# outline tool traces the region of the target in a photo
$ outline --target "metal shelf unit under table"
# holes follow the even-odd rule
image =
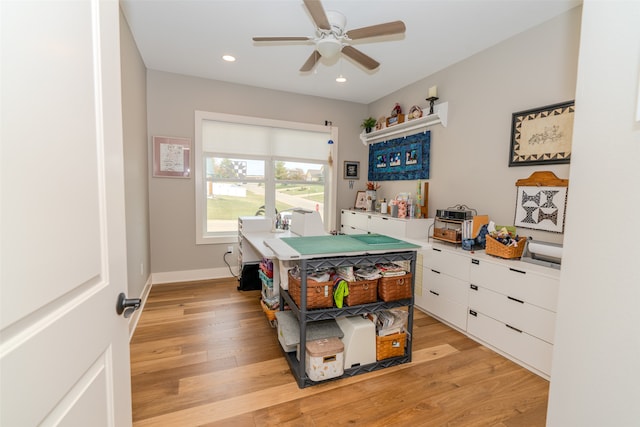
[[[374,313],[378,311],[398,307],[408,307],[407,336],[405,351],[404,355],[381,360],[370,364],[345,369],[342,376],[330,379],[331,380],[352,376],[410,362],[412,351],[412,341],[413,313],[415,281],[415,269],[416,251],[405,251],[377,254],[371,254],[351,256],[304,259],[299,260],[300,271],[301,289],[300,307],[298,307],[289,294],[287,290],[280,288],[280,306],[282,311],[286,303],[298,319],[300,332],[299,361],[296,356],[296,352],[284,353],[292,372],[300,388],[320,384],[325,381],[319,382],[311,381],[306,373],[306,344],[306,331],[307,323],[320,320],[335,319],[336,317],[369,313]],[[411,283],[411,298],[395,301],[386,302],[382,301],[340,308],[312,309],[307,311],[307,290],[306,283],[308,271],[331,267],[345,267],[358,265],[384,263],[395,261],[410,261]]]

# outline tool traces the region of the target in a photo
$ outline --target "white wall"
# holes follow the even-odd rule
[[[149,221],[148,184],[147,120],[146,97],[146,69],[125,18],[121,11],[120,15],[121,73],[123,124],[123,147],[125,182],[125,204],[127,239],[127,259],[128,297],[133,298],[141,296],[150,275],[150,244]]]
[[[547,425],[556,427],[577,426],[640,426],[640,271],[638,264],[640,257],[640,228],[634,224],[640,208],[640,122],[634,120],[639,104],[640,56],[640,1],[597,1],[585,0],[584,5],[576,97],[576,109],[568,212],[551,382]],[[613,209],[620,209],[624,216],[613,218],[609,213]]]
[[[566,13],[518,35],[372,103],[368,108],[373,117],[388,115],[397,101],[407,113],[413,104],[425,106],[429,87],[437,85],[439,102],[449,102],[449,122],[446,128],[439,125],[431,127],[431,157],[429,187],[429,216],[435,216],[435,210],[461,204],[477,209],[479,214],[487,214],[499,224],[513,225],[516,202],[516,180],[530,176],[534,171],[551,170],[560,178],[568,178],[570,165],[553,165],[508,167],[512,113],[574,99],[577,67],[581,8],[577,7]],[[407,191],[416,193],[416,181],[382,181],[381,194],[387,198],[395,197],[397,193]],[[547,241],[561,241],[563,235],[522,229],[518,232]]]
[[[342,161],[347,160],[359,160],[366,163],[366,150],[358,137],[362,118],[366,116],[367,105],[294,94],[150,70],[147,76],[147,95],[149,147],[153,136],[174,136],[194,139],[194,111],[199,110],[323,125],[326,119],[339,128],[338,158],[333,161],[339,172],[336,216],[340,207],[352,206],[356,189],[349,190],[347,181],[342,180]],[[151,228],[151,260],[153,273],[221,268],[229,276],[222,258],[229,244],[211,245],[195,245],[195,198],[194,179],[151,178],[149,187]],[[235,261],[232,256],[227,258],[230,263]]]

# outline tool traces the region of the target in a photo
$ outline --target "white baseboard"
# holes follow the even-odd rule
[[[222,267],[218,268],[214,268],[182,271],[160,272],[152,274],[152,281],[153,285],[180,282],[226,278],[231,278],[232,275],[227,267]]]
[[[129,319],[129,341],[132,338],[143,310],[152,286],[151,274],[147,280],[140,295],[141,303],[140,307],[133,314]]]

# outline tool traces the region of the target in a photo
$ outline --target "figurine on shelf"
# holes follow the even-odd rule
[[[396,103],[392,111],[391,116],[392,117],[396,117],[402,114],[402,110],[399,104],[400,103]]]

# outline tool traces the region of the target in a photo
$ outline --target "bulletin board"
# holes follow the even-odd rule
[[[429,179],[430,147],[430,131],[425,132],[416,134],[370,145],[369,152],[368,181],[408,180]]]

